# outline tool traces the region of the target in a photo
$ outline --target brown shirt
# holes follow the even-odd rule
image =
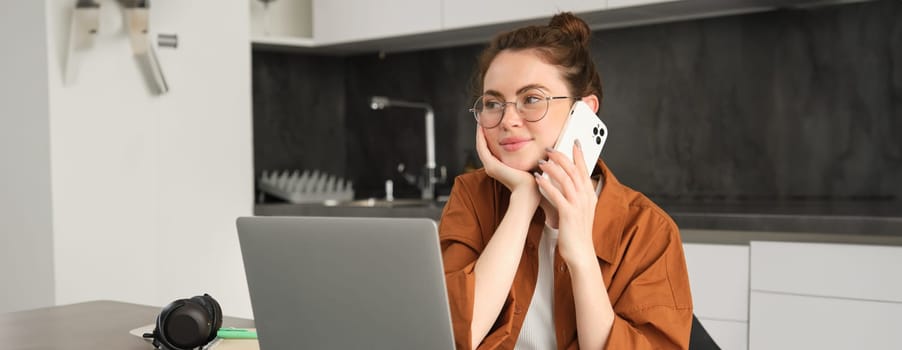
[[[615,316],[605,349],[687,349],[692,319],[692,304],[687,271],[678,228],[668,215],[643,195],[619,183],[600,159],[597,165],[603,176],[603,187],[597,202],[593,235],[595,250]],[[510,192],[480,169],[457,177],[440,222],[439,230],[455,340],[458,349],[470,348],[475,278],[474,271],[475,262],[493,235],[507,209]],[[538,269],[538,247],[544,225],[544,215],[538,210],[530,225],[524,249],[510,292],[495,324],[478,349],[513,349],[524,321],[536,284]],[[566,265],[557,252],[554,261],[554,309],[555,332],[559,349],[578,349],[576,318],[571,280]]]

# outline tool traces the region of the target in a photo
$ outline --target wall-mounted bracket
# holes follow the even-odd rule
[[[83,57],[93,46],[99,27],[99,13],[100,5],[92,0],[78,0],[72,13],[67,54],[66,58],[64,78],[64,84],[70,85],[77,81],[80,64]]]
[[[156,53],[149,35],[149,0],[122,0],[127,23],[127,27],[132,49],[139,66],[147,82],[150,89],[157,94],[165,94],[169,89],[158,60]]]

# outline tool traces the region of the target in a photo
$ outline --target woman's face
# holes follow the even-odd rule
[[[547,113],[543,119],[533,122],[525,121],[514,105],[507,105],[501,122],[498,126],[484,130],[489,150],[503,163],[513,168],[526,171],[531,171],[537,168],[538,161],[546,158],[545,147],[553,147],[566,119],[573,101],[572,99],[550,100]],[[494,95],[499,100],[515,102],[519,93],[531,88],[537,88],[549,96],[570,96],[567,86],[556,66],[548,64],[538,57],[534,50],[522,50],[514,51],[506,50],[499,53],[491,63],[484,77],[484,95]]]

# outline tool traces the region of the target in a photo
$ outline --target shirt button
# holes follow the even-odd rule
[[[559,271],[562,272],[566,271],[564,270],[566,269],[564,264],[561,264],[559,267]]]

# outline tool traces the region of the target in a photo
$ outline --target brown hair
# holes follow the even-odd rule
[[[559,67],[573,97],[579,97],[591,95],[597,95],[600,103],[602,97],[602,87],[599,75],[589,53],[588,45],[591,32],[587,24],[582,20],[569,12],[563,12],[552,17],[547,26],[527,26],[497,35],[479,57],[477,70],[474,72],[471,86],[474,97],[482,95],[484,77],[494,58],[501,52],[505,50],[523,50],[532,49],[536,51],[539,57],[548,63]]]

